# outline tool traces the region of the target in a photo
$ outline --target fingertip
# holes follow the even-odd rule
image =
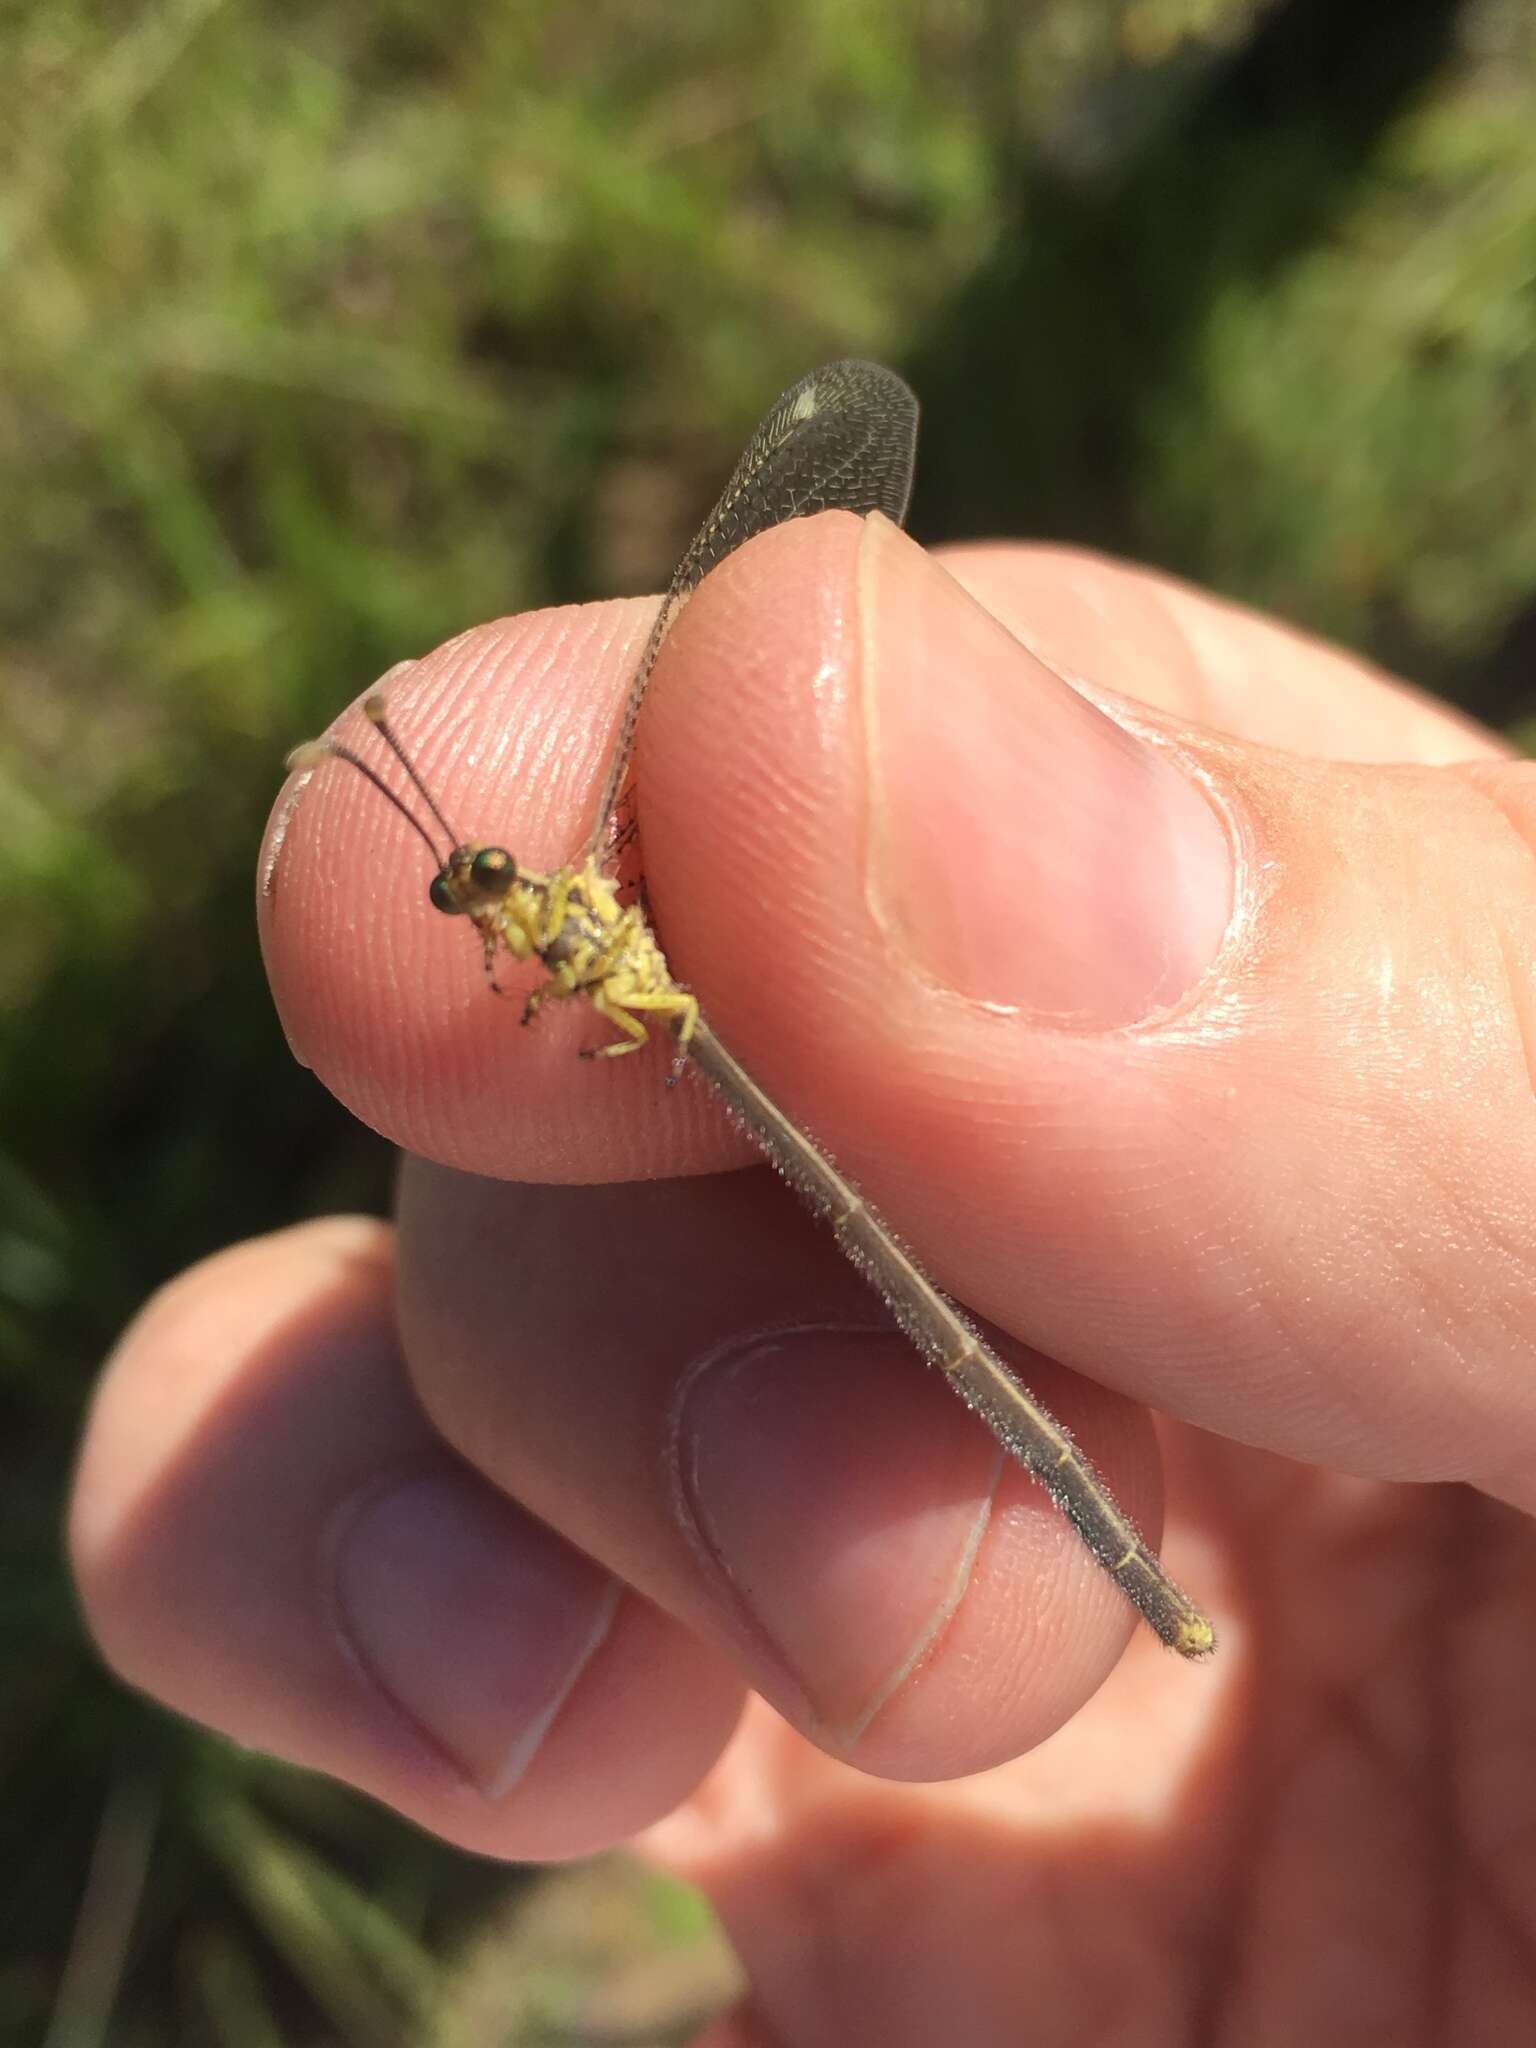
[[[101,1371],[83,1438],[68,1512],[67,1541],[83,1603],[109,1655],[115,1636],[133,1623],[133,1606],[118,1599],[112,1573],[125,1531],[146,1511],[177,1447],[214,1422],[223,1404],[236,1399],[251,1356],[322,1296],[342,1323],[365,1323],[384,1313],[392,1283],[393,1231],[375,1218],[333,1215],[220,1250],[170,1280],[151,1296],[123,1332]]]
[[[124,1336],[91,1419],[71,1515],[71,1550],[83,1607],[107,1661],[130,1683],[236,1740],[345,1780],[462,1845],[501,1856],[567,1856],[605,1845],[666,1812],[715,1761],[740,1710],[740,1682],[698,1642],[536,1521],[443,1447],[414,1400],[395,1339],[388,1234],[379,1225],[311,1225],[222,1254],[162,1292]]]
[[[274,996],[293,1051],[355,1115],[409,1150],[466,1170],[556,1181],[615,1177],[718,1164],[736,1150],[699,1091],[681,1091],[667,1102],[651,1055],[580,1068],[574,1054],[594,1033],[587,1006],[549,1004],[533,1030],[516,1030],[523,995],[538,981],[537,969],[500,962],[493,995],[480,941],[465,919],[442,916],[429,900],[435,855],[403,815],[345,759],[307,759],[302,775],[280,793],[263,850],[258,898],[263,949]],[[639,600],[531,613],[470,631],[387,678],[391,725],[456,841],[507,847],[525,867],[547,872],[571,858],[586,835],[621,699],[652,612]],[[397,791],[434,844],[446,837],[400,765],[363,718],[348,712],[335,731]]]

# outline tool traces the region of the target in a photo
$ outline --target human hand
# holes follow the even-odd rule
[[[711,2045],[1104,2040],[1395,2041],[1430,2023],[1458,2042],[1515,2039],[1533,1999],[1529,1678],[1536,1494],[1531,1083],[1535,773],[1449,714],[1276,627],[1138,573],[1048,550],[959,550],[947,568],[1058,669],[1137,694],[1109,725],[890,528],[836,515],[775,530],[723,565],[675,626],[641,733],[647,877],[669,957],[754,1072],[827,1143],[945,1285],[1017,1340],[1010,1349],[1219,1624],[1218,1657],[1191,1671],[1144,1635],[1046,1502],[897,1339],[827,1239],[749,1157],[702,1089],[660,1086],[665,1051],[592,1069],[571,1057],[592,1019],[548,1009],[530,1032],[486,995],[473,942],[427,909],[423,849],[358,776],[327,768],[295,805],[263,905],[269,964],[294,1047],[357,1112],[436,1165],[406,1164],[397,1237],[362,1221],[310,1225],[223,1255],[174,1283],[127,1334],[105,1379],[84,1454],[71,1534],[83,1598],[107,1655],[133,1681],[233,1736],[344,1777],[466,1847],[522,1858],[570,1855],[631,1835],[712,1893],[755,1985]],[[452,820],[551,865],[575,842],[646,608],[613,604],[507,622],[456,641],[395,683],[395,716]]]

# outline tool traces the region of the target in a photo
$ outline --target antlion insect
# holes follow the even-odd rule
[[[550,977],[527,998],[526,1018],[548,1000],[584,996],[619,1035],[586,1055],[612,1058],[638,1049],[658,1020],[673,1032],[678,1061],[698,1068],[792,1186],[830,1225],[841,1247],[885,1301],[904,1332],[1009,1452],[1043,1485],[1091,1553],[1163,1642],[1187,1658],[1201,1658],[1215,1647],[1211,1623],[1169,1576],[1068,1433],[1032,1396],[958,1308],[931,1282],[851,1182],[747,1074],[702,1018],[697,999],[677,984],[639,905],[624,905],[604,861],[612,813],[623,792],[639,708],[663,642],[676,615],[709,571],[746,540],[784,521],[832,508],[904,518],[915,457],[917,404],[903,380],[878,365],[849,359],[815,370],[784,393],[757,429],[717,503],[673,575],[628,693],[592,828],[576,860],[552,874],[530,872],[499,846],[460,842],[418,776],[377,695],[366,701],[366,714],[445,836],[446,852],[379,772],[341,742],[324,738],[295,750],[290,769],[338,757],[365,775],[414,826],[438,864],[429,899],[442,912],[466,916],[481,940],[488,972],[503,949],[518,961],[537,958]]]

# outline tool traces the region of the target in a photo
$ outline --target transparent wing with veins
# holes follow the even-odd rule
[[[682,606],[714,567],[749,539],[788,520],[836,508],[863,515],[877,509],[900,525],[906,513],[914,469],[918,411],[916,399],[901,378],[878,364],[849,358],[821,367],[789,388],[759,425],[718,500],[676,568],[625,698],[607,774],[590,833],[576,859],[576,865],[607,850],[610,861],[631,833],[609,833],[616,808],[630,797],[629,763],[640,706],[665,637]]]

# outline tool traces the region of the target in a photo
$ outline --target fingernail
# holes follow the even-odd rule
[[[995,1448],[912,1360],[899,1338],[843,1331],[811,1330],[752,1337],[708,1355],[684,1379],[672,1420],[674,1503],[685,1534],[732,1607],[749,1653],[756,1651],[762,1688],[827,1746],[848,1750],[921,1662],[961,1602],[987,1522],[1001,1464]]]
[[[620,1594],[617,1581],[467,1474],[448,1471],[422,1475],[354,1499],[332,1525],[334,1608],[346,1646],[368,1674],[489,1800],[501,1799],[523,1777],[567,1698],[609,1632]]]
[[[938,565],[887,520],[866,520],[859,565],[865,715],[869,766],[869,900],[877,918],[931,978],[961,994],[1085,1029],[1108,1029],[1137,1022],[1184,997],[1210,966],[1231,919],[1234,864],[1225,826],[1202,791],[1170,757],[1112,721],[1022,647]]]

